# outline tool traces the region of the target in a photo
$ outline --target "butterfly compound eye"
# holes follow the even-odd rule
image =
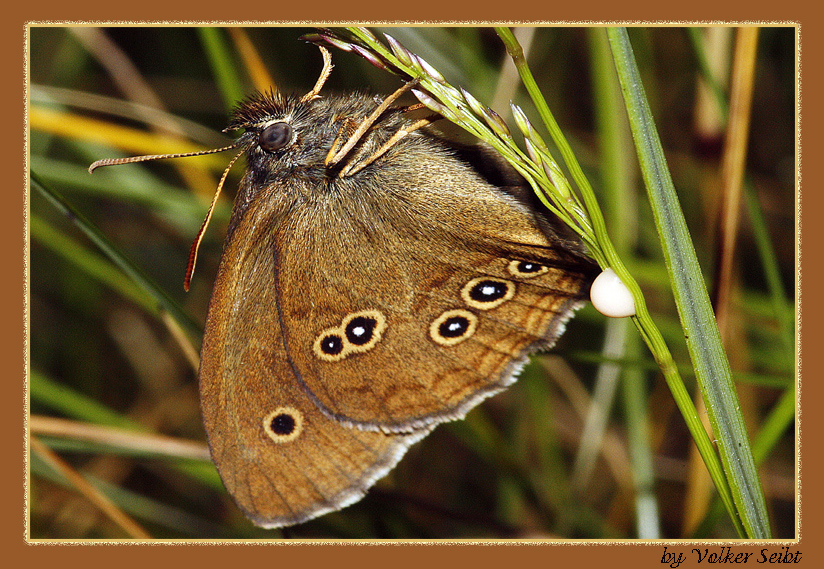
[[[282,122],[278,122],[269,125],[260,132],[259,139],[259,146],[264,150],[268,152],[274,152],[283,148],[291,141],[292,135],[292,128],[289,124]]]

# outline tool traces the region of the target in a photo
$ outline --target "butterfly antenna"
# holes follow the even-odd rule
[[[211,218],[223,186],[230,170],[239,157],[244,154],[243,150],[234,156],[224,171],[218,185],[207,214],[197,235],[191,247],[184,282],[184,290],[188,292],[195,267],[200,244],[207,228]]]
[[[176,153],[156,155],[147,155],[122,158],[114,158],[98,160],[91,164],[88,169],[89,173],[93,173],[97,168],[107,166],[143,162],[156,160],[198,156],[212,154],[226,151],[237,147],[236,143],[235,144],[219,148],[185,153]]]
[[[237,143],[220,148],[184,153],[176,153],[157,155],[148,155],[120,158],[98,160],[89,166],[89,173],[100,167],[150,161],[164,159],[199,156],[217,153],[238,148]],[[211,218],[223,185],[232,166],[243,153],[242,150],[232,159],[222,175],[213,198],[206,217],[201,227],[196,239],[191,248],[184,283],[184,289],[188,292],[195,265],[198,250],[204,234]]]
[[[314,87],[305,95],[300,100],[300,102],[305,103],[320,97],[319,93],[331,73],[333,66],[331,62],[331,54],[329,50],[322,46],[318,46],[322,54],[323,60],[323,67],[320,75]]]

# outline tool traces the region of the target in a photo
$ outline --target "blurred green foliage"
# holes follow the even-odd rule
[[[282,532],[257,530],[238,512],[218,483],[211,464],[133,455],[98,444],[55,437],[42,438],[158,538],[254,537],[425,538],[637,538],[632,468],[628,455],[627,405],[615,404],[595,474],[585,481],[573,479],[573,461],[582,443],[582,402],[595,387],[605,320],[588,307],[578,314],[553,352],[565,358],[540,356],[526,368],[517,384],[473,411],[466,420],[437,428],[360,502],[344,510]],[[190,294],[182,286],[188,252],[226,159],[191,159],[185,167],[169,162],[106,168],[91,176],[84,170],[96,159],[131,154],[129,132],[150,131],[168,136],[173,124],[179,139],[205,147],[222,146],[230,93],[255,90],[232,36],[224,28],[207,32],[189,27],[30,28],[30,167],[45,186],[60,194],[196,324],[182,330],[197,348],[234,190],[242,168],[236,166],[203,244]],[[197,400],[196,373],[145,288],[135,287],[65,214],[34,189],[30,190],[30,287],[31,413],[98,422],[112,414],[164,435],[204,441]],[[796,283],[795,171],[796,51],[794,28],[772,27],[761,30],[748,159],[749,206],[739,235],[729,354],[751,436],[770,428],[761,473],[776,538],[796,535],[795,446],[791,406],[772,416],[795,379],[793,300]],[[699,125],[698,81],[702,70],[688,29],[662,26],[629,30],[684,213],[708,281],[714,264],[722,131]],[[597,191],[602,191],[613,172],[603,171],[603,124],[623,121],[595,97],[598,74],[608,72],[594,57],[588,29],[537,28],[528,50],[529,66]],[[505,117],[510,97],[530,112],[525,95],[504,69],[505,51],[491,28],[382,28],[441,72]],[[690,439],[653,364],[644,351],[619,360],[624,373],[640,374],[642,408],[647,412],[661,537],[684,536]],[[642,187],[635,178],[614,205],[627,238],[626,263],[643,288],[652,313],[689,382],[689,363]],[[29,509],[32,538],[110,538],[124,535],[32,454]],[[297,39],[311,28],[248,28],[244,30],[280,89],[305,93],[316,81],[321,64],[317,49]],[[388,94],[401,82],[352,54],[335,52],[335,67],[324,91],[365,89]],[[727,520],[709,517],[694,536],[734,537]],[[776,273],[771,281],[763,260],[764,241],[774,254]],[[102,125],[128,127],[127,133],[98,138]],[[149,118],[135,102],[166,111]],[[782,286],[787,298],[777,304],[771,291]],[[706,52],[709,59],[729,55],[729,48]],[[107,411],[88,415],[89,401]],[[136,77],[157,97],[148,100]],[[160,140],[155,152],[171,151]]]

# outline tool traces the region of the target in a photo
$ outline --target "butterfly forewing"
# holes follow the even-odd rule
[[[284,269],[278,272],[279,307],[284,315],[286,342],[298,379],[327,415],[348,424],[397,432],[460,417],[481,400],[506,386],[528,353],[551,345],[585,294],[591,275],[592,263],[543,231],[531,211],[496,187],[490,185],[440,149],[417,152],[405,172],[400,165],[389,175],[370,173],[354,197],[342,191],[312,204],[312,215],[293,209],[292,218],[279,229],[275,255]],[[432,187],[429,174],[441,170],[443,186]]]

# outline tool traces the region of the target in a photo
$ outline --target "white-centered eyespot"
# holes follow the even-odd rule
[[[345,346],[343,337],[340,333],[338,328],[332,328],[323,331],[316,339],[313,345],[313,351],[317,357],[323,360],[331,362],[339,361],[348,355],[344,350]]]
[[[634,300],[630,291],[613,270],[608,268],[601,273],[592,284],[590,295],[593,306],[600,312],[606,316],[616,318],[632,316],[636,313]]]
[[[452,346],[464,341],[473,335],[477,327],[478,319],[476,315],[466,310],[460,309],[453,309],[443,313],[430,324],[429,332],[431,337],[436,343],[446,346]]]
[[[376,310],[364,310],[347,315],[339,326],[324,330],[317,336],[313,345],[313,351],[318,358],[330,362],[339,361],[353,353],[365,352],[371,349],[379,342],[386,327],[386,319],[382,313]]]
[[[548,267],[535,262],[527,261],[511,260],[508,265],[508,270],[511,275],[522,279],[532,278],[546,273],[549,269]]]
[[[272,441],[279,444],[289,442],[299,437],[303,429],[303,416],[301,412],[292,407],[280,407],[265,416],[263,420],[263,429]]]
[[[468,306],[482,310],[489,310],[497,307],[514,297],[516,290],[516,286],[514,282],[509,281],[493,277],[479,277],[471,280],[461,289],[461,297]]]

